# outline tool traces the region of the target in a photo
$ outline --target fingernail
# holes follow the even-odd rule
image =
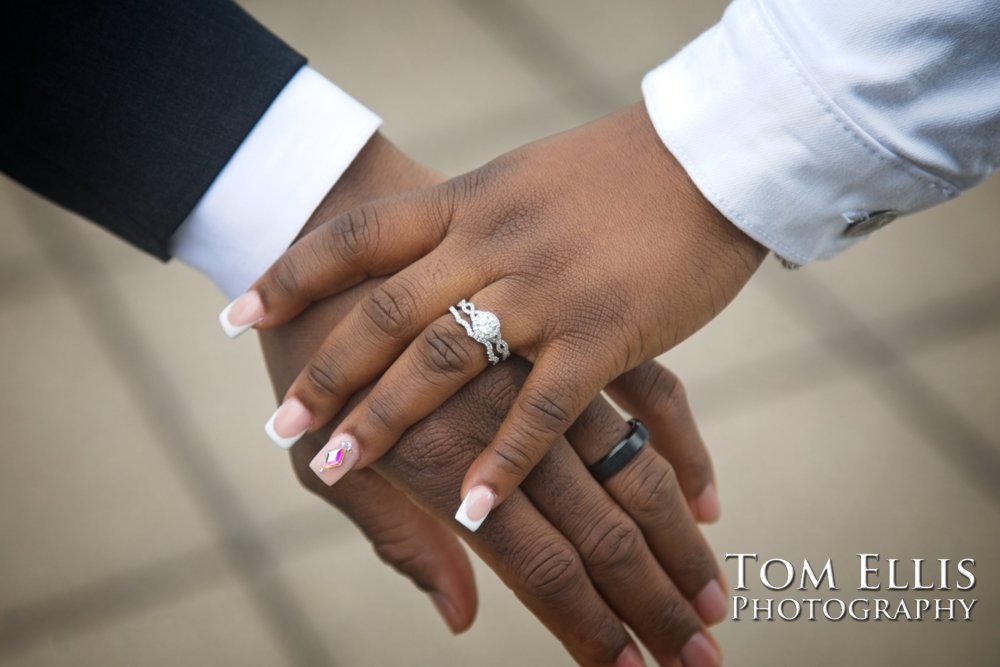
[[[476,486],[469,491],[463,500],[455,516],[456,520],[472,532],[477,531],[493,507],[496,500],[496,494],[486,486]]]
[[[638,650],[634,645],[628,645],[619,655],[615,663],[615,667],[645,667],[645,662]]]
[[[727,605],[726,598],[718,581],[713,579],[697,594],[694,600],[694,604],[699,614],[705,623],[710,624],[715,624],[722,620],[725,616],[727,612]]]
[[[267,435],[275,444],[284,449],[288,449],[304,435],[311,423],[312,417],[307,408],[297,399],[293,397],[283,402],[267,421],[264,428]]]
[[[709,483],[705,488],[697,499],[693,503],[693,508],[696,519],[700,522],[705,522],[709,523],[718,520],[721,513],[721,508],[716,490],[713,483]]]
[[[444,594],[440,592],[431,592],[430,597],[438,612],[453,634],[458,634],[461,628],[460,627],[457,609],[450,599]]]
[[[236,338],[264,318],[264,308],[259,294],[253,290],[238,297],[222,310],[218,317],[225,334],[231,338]]]
[[[334,435],[330,440],[311,462],[310,467],[325,484],[331,486],[347,473],[357,462],[359,455],[358,444],[349,435]]]
[[[684,667],[721,667],[721,656],[715,647],[707,638],[703,633],[698,633],[690,638],[681,651],[681,660]]]

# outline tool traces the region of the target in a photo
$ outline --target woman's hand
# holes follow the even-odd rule
[[[582,465],[599,459],[628,429],[622,419],[602,400],[591,405],[568,433],[573,449],[563,439],[485,530],[466,537],[481,556],[563,643],[580,664],[632,666],[642,663],[622,623],[627,623],[663,664],[717,664],[718,651],[704,626],[719,620],[724,613],[723,583],[714,559],[686,507],[689,503],[709,521],[719,513],[715,498],[711,461],[695,426],[680,382],[657,364],[645,364],[615,383],[613,397],[648,424],[653,438],[618,474],[599,485]],[[404,436],[398,446],[373,468],[358,471],[330,487],[310,469],[324,442],[319,432],[305,439],[292,450],[294,468],[305,486],[346,513],[368,536],[380,557],[428,592],[454,632],[467,628],[475,615],[476,595],[469,562],[454,533],[435,517],[446,518],[468,464],[490,441],[528,371],[527,365],[517,360],[485,373]],[[371,280],[347,293],[315,305],[290,324],[262,334],[262,342],[278,396],[283,394],[328,331],[380,283]],[[317,219],[395,189],[414,187],[436,178],[376,136],[320,208]]]
[[[648,648],[658,664],[700,667],[720,664],[719,650],[707,627],[724,618],[726,583],[687,506],[698,492],[685,499],[684,488],[705,488],[712,476],[706,452],[694,429],[678,382],[668,371],[650,369],[642,384],[651,403],[677,406],[651,425],[652,440],[619,473],[599,485],[583,465],[597,460],[629,430],[623,419],[603,400],[595,401],[485,526],[475,533],[462,532],[466,541],[581,665],[639,667],[643,664],[627,628]],[[448,518],[466,468],[488,443],[527,374],[527,364],[518,359],[486,371],[435,412],[406,433],[398,444],[372,467],[354,472],[335,485],[327,486],[313,470],[327,448],[320,432],[303,439],[291,451],[296,475],[309,490],[347,513],[373,541],[378,555],[429,593],[453,630],[459,631],[471,624],[476,604],[472,573],[453,533],[440,521]],[[290,379],[312,349],[305,342],[340,314],[337,300],[361,298],[355,291],[320,304],[287,326],[266,335],[266,349],[277,378]],[[677,470],[658,453],[666,444],[682,463]]]
[[[378,383],[341,423],[334,438],[350,455],[337,472],[370,464],[391,447],[408,428],[432,412],[489,365],[485,346],[471,338],[448,310],[463,298],[500,317],[503,338],[513,352],[535,364],[490,446],[474,461],[462,485],[462,498],[488,496],[495,505],[509,496],[589,403],[607,384],[687,337],[727,305],[758,266],[766,251],[721,216],[700,194],[657,137],[642,107],[637,105],[615,115],[513,151],[475,171],[432,188],[366,205],[330,220],[296,244],[229,310],[229,323],[270,327],[289,320],[314,300],[339,292],[369,277],[396,274],[368,293],[336,326],[290,388],[272,426],[279,440],[322,427],[343,408],[348,398],[374,380]]]

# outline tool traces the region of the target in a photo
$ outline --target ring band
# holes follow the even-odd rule
[[[588,470],[599,483],[606,481],[627,465],[646,444],[649,438],[649,430],[641,420],[633,418],[629,420],[630,429],[627,435],[609,451],[606,455],[596,462],[588,466]]]
[[[501,337],[499,318],[492,312],[478,309],[466,299],[462,299],[457,305],[449,307],[449,312],[453,315],[456,322],[463,327],[469,336],[484,346],[490,364],[495,365],[501,361],[508,359],[510,355],[508,344]],[[468,323],[462,316],[463,312],[469,319]]]

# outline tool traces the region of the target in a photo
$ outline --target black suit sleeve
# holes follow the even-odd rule
[[[39,194],[94,221],[133,244],[161,258],[168,258],[168,241],[278,93],[305,62],[303,58],[228,0],[16,0],[3,11],[3,97],[0,113],[0,170]]]

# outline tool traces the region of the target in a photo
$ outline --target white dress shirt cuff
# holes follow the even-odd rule
[[[784,258],[798,264],[834,256],[859,239],[844,235],[849,221],[875,212],[890,210],[906,213],[929,207],[959,193],[954,186],[897,155],[874,139],[828,96],[824,88],[782,38],[759,3],[749,0],[734,0],[720,22],[643,79],[645,104],[658,134],[708,200],[744,232]]]
[[[206,274],[229,299],[245,291],[290,245],[321,201],[383,122],[380,118],[309,67],[303,67],[278,95],[171,240],[172,256]]]

